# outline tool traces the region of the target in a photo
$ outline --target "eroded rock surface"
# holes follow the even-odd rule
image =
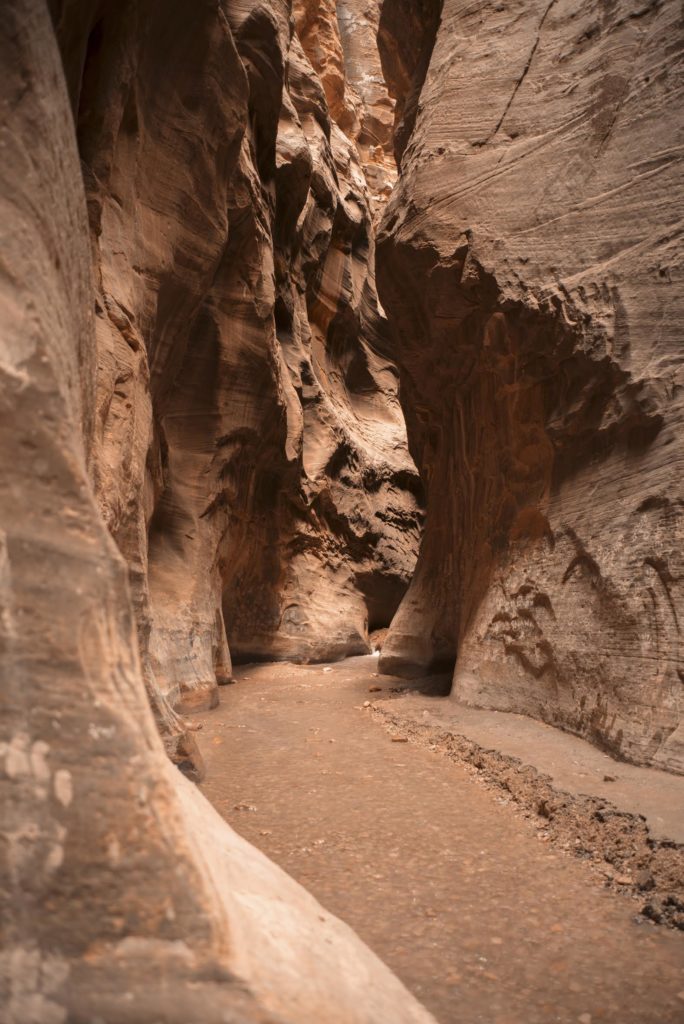
[[[130,151],[147,143],[155,150],[159,194],[132,163],[110,192],[89,178],[89,203],[99,297],[95,318],[87,215],[72,118],[52,27],[43,0],[5,0],[0,21],[0,240],[4,266],[0,281],[0,525],[0,687],[1,911],[0,1016],[4,1024],[139,1024],[143,1021],[267,1024],[336,1022],[429,1024],[431,1018],[355,935],[225,824],[165,755],[148,702],[136,640],[136,618],[145,590],[140,584],[131,599],[128,568],[103,521],[87,468],[88,445],[101,500],[104,483],[116,484],[107,525],[142,552],[143,518],[132,497],[153,417],[134,398],[148,371],[141,330],[161,312],[146,307],[132,285],[157,275],[168,283],[158,303],[193,319],[188,292],[196,274],[210,286],[231,274],[210,227],[223,231],[220,203],[210,216],[211,196],[159,140],[175,119],[145,121],[120,84],[118,65],[108,67],[127,115],[126,126],[106,127]],[[200,508],[197,462],[206,470],[205,434],[174,434],[182,413],[191,422],[189,407],[180,405],[157,452],[166,472],[149,467],[147,499],[152,503],[154,480],[179,482],[177,504],[163,504],[164,514],[182,524],[191,495]],[[231,34],[213,6],[190,4],[174,30],[187,32],[182,53],[204,57],[210,76],[239,68]],[[172,145],[197,142],[196,158],[242,160],[229,132],[233,107],[246,83],[238,75],[235,96],[218,91],[209,122],[175,138]],[[226,370],[218,356],[212,364],[199,333],[197,366],[179,370],[169,409],[197,372],[209,381]],[[115,244],[116,228],[133,230],[123,213],[131,175],[138,183],[140,201],[127,214],[145,225],[125,249]],[[158,64],[155,97],[168,89],[187,112],[194,102],[179,53],[179,76],[174,87]],[[169,40],[173,20],[168,5],[157,22],[149,5],[145,46]],[[115,386],[107,416],[103,411],[103,379],[127,355],[130,373]],[[166,336],[158,337],[158,352],[160,381],[172,384]],[[112,435],[115,423],[127,439],[118,455],[128,469],[119,475]],[[161,216],[169,176],[186,184]],[[181,209],[198,218],[198,233],[188,236]],[[195,409],[202,425],[218,413]],[[253,172],[245,164],[241,181],[248,190]],[[144,92],[146,79],[142,71],[131,80]],[[107,224],[111,248],[101,259]],[[215,338],[205,312],[206,338]],[[95,355],[101,360],[95,389]],[[99,164],[88,175],[107,173]]]
[[[380,41],[391,92],[396,95],[401,172],[378,242],[379,291],[394,327],[411,448],[428,490],[428,518],[416,574],[383,648],[381,668],[398,672],[455,661],[453,696],[468,703],[531,714],[595,740],[626,759],[684,771],[682,620],[682,195],[681,125],[677,101],[681,63],[680,11],[676,2],[544,2],[465,6],[453,0],[437,4],[385,0]],[[410,31],[428,13],[437,36]]]
[[[396,165],[392,155],[395,110],[385,82],[377,42],[382,0],[292,0],[297,31],[308,57],[321,80],[332,117],[354,144],[370,191],[371,207],[376,216],[382,211],[397,176]]]
[[[191,710],[217,702],[217,685],[231,679],[231,658],[321,660],[368,651],[368,630],[388,625],[408,584],[416,556],[420,519],[418,478],[407,448],[396,369],[387,355],[386,326],[375,292],[371,202],[382,201],[386,182],[369,189],[361,164],[382,167],[354,138],[369,139],[371,101],[347,103],[346,66],[333,5],[321,3],[297,14],[298,35],[286,0],[164,5],[138,0],[116,5],[54,0],[53,11],[74,109],[88,203],[97,292],[97,394],[89,458],[104,519],[130,567],[143,664],[151,695],[173,744],[188,745],[173,720],[173,709]],[[392,105],[386,93],[372,101],[385,112],[383,144],[388,147]],[[320,78],[304,52],[316,52]]]

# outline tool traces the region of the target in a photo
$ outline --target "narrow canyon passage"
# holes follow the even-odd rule
[[[377,675],[377,658],[365,656],[326,666],[265,665],[237,667],[237,685],[224,688],[219,708],[200,717],[199,740],[208,770],[202,789],[224,818],[355,930],[443,1024],[676,1024],[684,1014],[681,934],[635,922],[636,904],[605,892],[583,866],[536,838],[537,827],[440,753],[392,740],[366,704],[379,684],[386,692],[393,682]]]
[[[0,0],[0,1024],[551,1024],[684,1024],[684,899],[684,166],[681,4],[673,0],[167,0]],[[561,779],[540,761],[575,743],[587,748]],[[494,775],[468,756],[458,724],[476,719],[483,728],[470,746]],[[445,672],[444,699],[403,691]]]

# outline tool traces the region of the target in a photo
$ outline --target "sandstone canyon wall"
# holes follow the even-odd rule
[[[172,712],[214,704],[218,684],[231,679],[231,655],[251,659],[325,660],[368,651],[368,630],[388,625],[408,584],[417,552],[420,484],[408,452],[395,367],[387,355],[386,323],[375,292],[373,209],[387,194],[381,175],[390,147],[391,102],[386,95],[353,98],[357,136],[378,108],[384,117],[386,150],[364,154],[370,189],[353,138],[341,131],[351,94],[336,20],[313,4],[295,4],[303,41],[329,33],[318,48],[308,45],[321,70],[321,80],[305,54],[285,0],[161,5],[143,0],[106,3],[53,0],[53,14],[71,96],[87,198],[96,284],[97,384],[88,460],[105,521],[130,568],[142,659],[150,693],[177,760],[189,755]]]
[[[628,759],[684,772],[684,671],[681,642],[683,601],[682,288],[681,10],[673,0],[557,0],[497,5],[421,0],[384,0],[379,40],[387,79],[397,103],[396,149],[402,168],[378,237],[379,294],[392,322],[412,451],[427,489],[427,521],[416,573],[384,647],[381,668],[402,673],[455,662],[453,696],[467,703],[530,714],[578,733]]]
[[[223,365],[216,325],[228,285],[250,299],[233,329],[253,345],[251,366],[271,382],[288,379],[257,347],[255,316],[270,316],[268,281],[263,309],[247,287],[258,253],[244,248],[240,285],[223,259],[225,185],[212,169],[217,161],[240,180],[231,202],[250,225],[262,212],[249,190],[256,183],[232,119],[247,93],[232,34],[216,5],[179,4],[148,24],[147,46],[165,43],[167,60],[179,31],[207,74],[208,112],[199,119],[179,51],[173,84],[159,63],[155,79],[135,78],[149,98],[172,94],[179,105],[168,119],[144,118],[120,81],[128,60],[100,66],[125,114],[123,128],[110,105],[88,115],[128,158],[140,202],[132,203],[130,178],[101,163],[85,164],[89,204],[86,210],[73,121],[54,34],[43,0],[5,0],[0,19],[0,248],[0,461],[0,711],[0,919],[0,1020],[5,1024],[139,1024],[150,1021],[214,1024],[377,1024],[381,1021],[429,1024],[431,1018],[351,931],[324,911],[309,895],[230,829],[166,757],[148,702],[136,637],[136,620],[144,595],[144,563],[125,562],[116,543],[143,556],[143,514],[158,505],[154,487],[179,486],[177,497],[163,506],[163,517],[204,530],[187,510],[201,507],[208,464],[206,425],[221,416],[214,406],[182,405],[197,375],[218,387],[224,372],[238,373],[241,363]],[[157,372],[170,393],[164,438],[147,448],[155,419],[142,384]],[[171,371],[171,338],[192,320],[198,365]],[[144,142],[154,150],[154,161],[139,175],[130,153]],[[285,430],[285,399],[276,392],[271,430]],[[157,361],[145,357],[149,323],[159,324]],[[212,293],[202,317],[187,292]],[[349,266],[341,243],[335,263],[342,278]],[[384,420],[388,450],[396,421],[392,410]],[[255,240],[269,252],[267,224],[260,224]],[[73,28],[63,36],[68,54],[77,43]],[[275,444],[260,420],[259,442]],[[107,526],[97,505],[109,495]],[[157,299],[143,285],[158,275]],[[342,212],[339,231],[355,233]],[[123,22],[113,50],[126,41]],[[177,116],[184,127],[169,141]],[[81,146],[91,136],[81,125]]]
[[[465,5],[453,0],[244,0],[4,0],[0,14],[0,390],[1,902],[3,938],[0,984],[2,1024],[135,1024],[142,1019],[219,1022],[428,1022],[429,1017],[354,935],[227,827],[163,753],[196,778],[202,767],[180,712],[214,703],[237,658],[325,659],[368,650],[368,631],[394,620],[380,665],[400,673],[453,664],[455,699],[536,715],[636,761],[684,771],[680,631],[682,614],[681,147],[678,103],[679,13],[673,0],[594,0]],[[417,568],[406,594],[419,542],[421,488],[409,450],[399,396],[429,505]],[[380,297],[374,281],[377,218]]]

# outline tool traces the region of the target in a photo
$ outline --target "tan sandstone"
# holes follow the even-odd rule
[[[97,383],[89,462],[104,519],[129,565],[143,669],[172,757],[197,775],[202,769],[176,713],[214,705],[219,684],[232,680],[232,659],[328,660],[369,651],[368,629],[387,627],[410,580],[418,545],[420,484],[408,450],[384,319],[375,291],[371,195],[337,95],[346,96],[344,57],[338,35],[329,40],[334,11],[322,4],[296,20],[304,43],[315,32],[330,59],[319,58],[320,80],[305,54],[285,0],[199,5],[180,1],[163,7],[145,0],[100,9],[84,0],[56,3],[55,19],[74,111],[88,205],[96,285]]]
[[[467,703],[529,714],[583,735],[627,760],[684,771],[681,623],[684,610],[682,587],[682,169],[679,104],[681,41],[677,3],[590,0],[480,5],[447,0],[440,6],[419,0],[385,0],[381,24],[381,49],[391,92],[396,96],[402,173],[383,221],[378,256],[380,295],[394,327],[410,444],[427,488],[428,518],[416,574],[383,647],[381,668],[401,672],[455,662],[453,697]],[[406,33],[419,20],[433,25],[432,37]]]
[[[134,623],[140,595],[132,600],[128,567],[106,528],[88,475],[87,456],[101,427],[102,393],[95,383],[95,319],[105,320],[129,339],[134,358],[139,322],[119,306],[93,314],[91,246],[73,124],[53,30],[41,0],[10,0],[4,7],[0,33],[0,143],[0,235],[5,269],[0,280],[1,359],[0,632],[2,647],[1,783],[2,819],[0,1019],[8,1024],[138,1023],[144,1021],[227,1023],[426,1022],[432,1019],[349,929],[326,913],[305,891],[231,830],[165,756],[145,692]],[[173,222],[154,224],[155,210],[141,201],[137,214],[149,223],[145,236],[166,268]],[[235,54],[227,27],[213,24],[218,64]],[[90,215],[116,219],[118,204],[109,194],[99,210],[91,192]],[[187,260],[207,236],[187,237],[177,222]],[[113,247],[106,273],[121,286],[114,268],[123,255]],[[207,194],[186,200],[199,218]],[[188,450],[174,448],[169,459],[191,459]],[[180,285],[165,301],[185,301]],[[162,147],[157,154],[161,182],[165,182]]]

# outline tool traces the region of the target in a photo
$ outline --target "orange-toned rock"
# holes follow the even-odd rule
[[[346,73],[333,7],[322,4],[297,13],[302,40],[320,39],[322,85],[293,30],[287,3],[229,2],[221,10],[179,2],[163,9],[145,0],[97,11],[85,1],[63,4],[55,17],[72,98],[89,211],[96,281],[97,387],[90,464],[105,521],[129,565],[144,672],[173,756],[188,760],[181,726],[172,712],[213,705],[219,683],[231,680],[231,651],[240,658],[328,659],[368,651],[368,629],[388,625],[410,578],[417,550],[420,519],[418,479],[407,448],[396,370],[387,355],[386,325],[375,294],[371,198],[355,143],[337,124],[347,124],[325,68],[335,67],[343,97]]]
[[[370,191],[371,206],[375,216],[383,208],[396,178],[396,167],[393,158],[394,103],[385,84],[377,43],[381,6],[380,0],[294,0],[293,7],[298,34],[308,58],[323,84],[331,117],[354,144]]]

